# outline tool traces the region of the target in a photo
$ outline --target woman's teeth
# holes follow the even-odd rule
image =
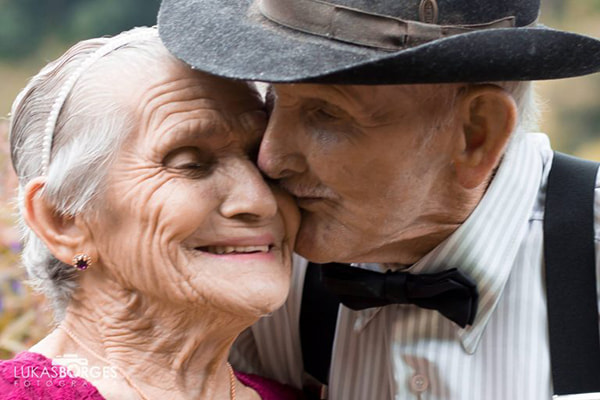
[[[206,248],[206,251],[215,254],[222,254],[241,253],[245,253],[268,252],[270,247],[269,245],[259,245],[257,246],[210,246]]]

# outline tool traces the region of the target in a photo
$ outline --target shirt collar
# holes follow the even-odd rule
[[[544,163],[538,146],[550,147],[546,137],[522,134],[514,137],[510,143],[496,174],[485,195],[469,217],[451,236],[411,267],[408,271],[412,273],[432,273],[455,267],[466,273],[476,281],[479,292],[479,302],[477,314],[473,325],[458,329],[458,335],[464,350],[470,354],[475,352],[492,314],[498,304],[524,236],[527,232],[528,222],[537,197],[542,180]],[[358,311],[354,330],[361,331],[378,313],[380,308]],[[355,266],[368,269],[377,270],[376,264],[355,264]]]
[[[458,268],[476,281],[479,292],[479,303],[476,318],[472,325],[458,331],[462,346],[470,354],[474,353],[493,312],[498,304],[524,236],[527,231],[529,219],[536,200],[543,173],[543,164],[540,152],[536,148],[537,138],[523,134],[514,137],[505,154],[496,174],[485,195],[469,217],[450,237],[410,268],[411,273],[431,273],[454,267]]]

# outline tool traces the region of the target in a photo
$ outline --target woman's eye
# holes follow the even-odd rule
[[[171,151],[163,161],[163,165],[167,168],[194,177],[204,176],[210,173],[214,164],[212,157],[201,150],[193,147],[187,147]]]

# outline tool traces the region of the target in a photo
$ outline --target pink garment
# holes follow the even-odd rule
[[[57,400],[104,400],[96,388],[83,378],[67,376],[67,368],[57,365],[53,365],[52,360],[38,353],[22,352],[15,356],[12,360],[0,361],[0,400],[44,400],[48,399]]]
[[[53,365],[52,360],[40,354],[31,352],[23,352],[16,355],[13,359],[0,361],[0,400],[106,400],[92,384],[83,378],[68,376],[66,368],[58,365]],[[252,388],[261,396],[262,400],[302,400],[302,393],[292,388],[259,376],[244,374],[236,372],[237,379],[245,385]]]
[[[237,378],[242,384],[255,390],[260,396],[262,400],[300,400],[304,399],[302,392],[290,386],[281,384],[275,381],[260,376],[235,372]]]

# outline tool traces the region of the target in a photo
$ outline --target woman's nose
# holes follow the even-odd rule
[[[265,181],[256,166],[249,160],[238,160],[232,169],[226,195],[220,207],[220,213],[227,218],[235,218],[255,220],[268,219],[274,217],[277,213],[278,206],[274,194]]]

